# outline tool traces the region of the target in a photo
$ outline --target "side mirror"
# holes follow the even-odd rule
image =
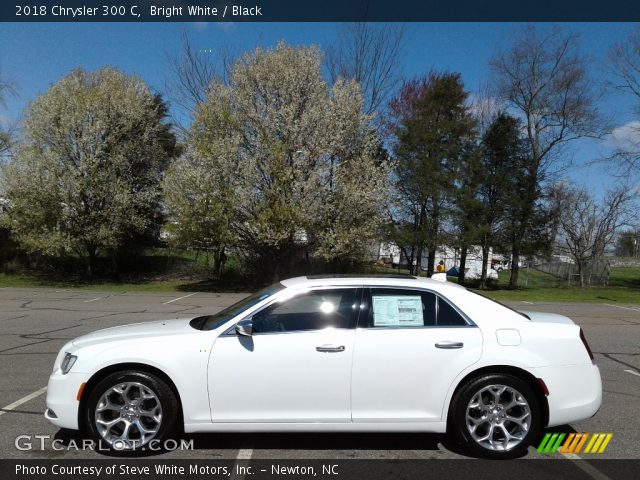
[[[248,318],[250,319],[245,319],[238,322],[235,327],[235,331],[238,335],[247,336],[251,336],[253,331],[252,323],[252,319]]]

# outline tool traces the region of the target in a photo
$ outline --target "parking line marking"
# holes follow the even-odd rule
[[[640,372],[634,371],[635,370],[625,369],[624,371],[633,375],[638,376],[640,377]]]
[[[106,297],[96,297],[98,298],[94,298],[89,300],[84,300],[83,303],[87,303],[96,301],[100,299],[104,298]]]
[[[197,292],[189,294],[188,294],[171,300],[166,302],[163,302],[163,304],[170,304],[179,300],[180,300],[196,295]]]
[[[236,457],[236,460],[249,460],[252,458],[253,450],[252,448],[247,448],[243,449],[240,449]]]
[[[235,480],[240,480],[244,479],[246,475],[245,471],[238,473],[238,468],[242,466],[246,467],[252,457],[253,452],[253,448],[240,448],[236,456],[236,460],[231,473],[230,477]]]
[[[599,470],[594,467],[581,457],[579,455],[572,453],[561,453],[564,457],[570,460],[579,468],[588,475],[595,480],[612,480],[611,478],[603,473]]]
[[[520,301],[523,303],[531,305],[535,305],[534,304],[533,302],[525,301]]]
[[[628,310],[637,311],[635,312],[640,312],[640,308],[628,307],[618,305],[608,304],[604,304],[604,305],[617,308]]]
[[[4,415],[8,411],[12,410],[21,405],[39,396],[44,393],[48,388],[45,386],[34,392],[26,396],[21,398],[10,404],[2,408],[0,412],[0,416]]]

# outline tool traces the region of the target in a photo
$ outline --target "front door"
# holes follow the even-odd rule
[[[323,288],[302,292],[282,302],[273,303],[252,316],[253,335],[243,336],[233,333],[219,336],[212,349],[208,374],[210,403],[213,422],[351,422],[350,395],[350,382],[355,332],[361,290],[354,288]]]

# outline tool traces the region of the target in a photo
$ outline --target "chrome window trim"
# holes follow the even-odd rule
[[[330,328],[336,330],[355,331],[357,328],[331,327],[326,327],[322,329],[298,330],[284,331],[276,332],[272,332],[252,333],[251,337],[258,336],[274,335],[289,334],[312,333],[316,332],[320,332],[326,330]],[[234,325],[224,332],[221,336],[237,336],[237,333],[235,331],[235,325]]]
[[[408,330],[431,329],[457,329],[478,328],[477,325],[465,324],[467,325],[446,325],[440,326],[436,325],[418,326],[390,326],[368,327],[358,327],[357,330],[369,331],[373,331],[402,330]]]

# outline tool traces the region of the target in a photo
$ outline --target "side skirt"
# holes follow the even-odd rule
[[[423,432],[446,433],[446,422],[378,422],[356,423],[351,422],[339,423],[232,423],[184,424],[185,433],[208,432],[326,432]]]

